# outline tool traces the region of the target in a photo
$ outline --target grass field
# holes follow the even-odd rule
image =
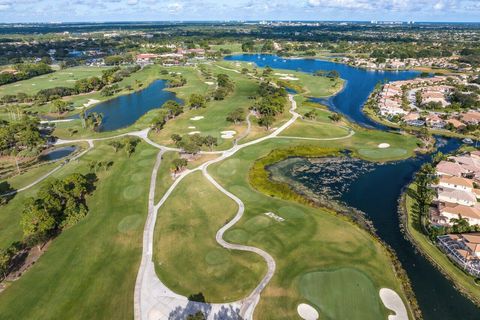
[[[74,67],[56,71],[52,73],[39,76],[26,80],[0,86],[0,96],[17,94],[21,92],[32,95],[43,89],[58,87],[73,87],[76,80],[97,76],[101,76],[103,70],[109,69],[109,67],[89,67],[83,66],[81,67]]]
[[[286,130],[282,132],[280,136],[293,136],[298,137],[321,138],[331,138],[347,136],[349,133],[348,129],[332,124],[328,123],[310,122],[301,121],[299,120]]]
[[[211,135],[219,139],[219,144],[218,149],[226,149],[232,146],[233,139],[221,139],[221,131],[234,130],[239,134],[247,128],[245,123],[235,126],[226,120],[227,114],[237,108],[241,108],[248,112],[248,108],[252,105],[252,101],[248,98],[256,91],[258,86],[257,82],[237,73],[220,69],[213,66],[210,68],[213,74],[227,73],[235,83],[235,90],[225,100],[208,102],[206,108],[195,110],[189,110],[185,107],[185,112],[173,121],[168,122],[164,128],[158,134],[152,133],[151,137],[153,141],[170,146],[172,142],[170,138],[173,133],[184,135],[197,130],[202,135]],[[187,83],[202,83],[206,86],[204,82],[207,81],[198,73],[189,75]],[[193,90],[186,88],[178,88],[179,97],[185,96],[188,97]],[[196,121],[190,119],[194,117],[205,117]],[[198,90],[200,86],[196,85],[191,87]],[[205,94],[209,86],[203,88]]]
[[[217,180],[230,191],[243,200],[246,206],[245,217],[226,234],[226,239],[232,242],[251,245],[261,248],[272,254],[277,263],[277,270],[272,280],[263,293],[255,315],[257,319],[289,319],[296,318],[296,306],[306,299],[299,286],[300,278],[314,271],[336,268],[353,268],[366,275],[370,280],[374,289],[369,291],[369,296],[364,298],[352,293],[358,300],[369,299],[377,302],[373,309],[378,308],[378,290],[382,287],[392,288],[404,298],[402,289],[394,274],[387,254],[384,248],[366,232],[346,220],[327,211],[264,195],[253,189],[248,182],[248,174],[253,160],[267,154],[270,150],[283,146],[295,145],[295,143],[277,139],[241,150],[233,157],[211,167],[210,171]],[[266,217],[262,214],[269,211],[273,212],[287,220],[280,223]],[[328,319],[328,313],[337,308],[332,301],[325,310],[320,310],[322,319]],[[339,294],[346,293],[340,282],[336,288]],[[381,308],[380,314],[386,314]],[[367,316],[362,319],[372,319]]]
[[[114,166],[107,172],[98,172],[99,180],[92,196],[88,197],[87,202],[89,213],[87,217],[55,239],[47,251],[34,266],[0,295],[0,319],[133,319],[133,297],[135,280],[141,255],[141,239],[146,214],[149,179],[157,151],[143,143],[137,147],[137,152],[128,159],[122,150],[115,154],[111,147],[101,144],[83,158],[58,172],[55,176],[60,177],[72,172],[86,172],[88,160],[114,160]],[[27,192],[19,194],[11,203],[1,209],[0,217],[11,216],[8,225],[17,226],[9,240],[5,239],[4,231],[5,221],[1,221],[2,229],[0,243],[8,243],[13,240],[18,240],[20,236],[18,222],[23,197],[34,195],[39,188],[35,187]]]
[[[154,255],[155,267],[160,279],[171,289],[186,296],[202,292],[207,301],[222,302],[237,300],[247,296],[256,285],[266,271],[266,266],[260,262],[261,258],[253,253],[227,250],[219,246],[215,240],[215,233],[227,221],[235,215],[237,208],[233,201],[221,193],[197,171],[185,179],[159,211],[155,232],[154,247]]]
[[[314,271],[302,275],[299,281],[299,289],[303,297],[316,306],[324,316],[322,319],[349,319],[353,320],[358,319],[387,319],[388,313],[379,297],[379,292],[370,278],[364,273],[353,268],[343,268],[339,269],[320,271]]]
[[[466,292],[477,304],[480,303],[480,286],[476,285],[473,277],[467,274],[459,268],[435,245],[431,242],[427,236],[422,233],[418,216],[414,211],[413,208],[415,201],[407,192],[405,195],[405,203],[404,203],[407,213],[407,231],[411,238],[420,249],[445,273],[449,276],[458,288],[462,291]],[[411,185],[407,188],[415,188],[415,185]]]

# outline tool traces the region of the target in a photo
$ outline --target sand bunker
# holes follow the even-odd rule
[[[231,131],[222,131],[221,134],[221,138],[226,139],[232,139],[236,133],[236,131],[229,130]]]
[[[196,129],[196,127],[194,126],[189,126],[188,129]]]
[[[189,119],[193,121],[197,121],[205,118],[204,117],[204,116],[196,116]]]
[[[385,148],[389,148],[390,146],[390,144],[386,143],[380,143],[378,146],[378,148],[385,149]]]
[[[316,320],[319,318],[319,314],[316,309],[315,309],[311,306],[308,304],[303,303],[298,305],[297,310],[299,316],[305,320]]]
[[[190,135],[198,134],[201,132],[199,131],[192,131],[187,134]]]
[[[299,78],[287,76],[283,77],[280,77],[281,80],[295,81],[299,80]]]
[[[205,84],[210,85],[214,85],[214,82],[210,82],[206,81]]]
[[[94,104],[95,104],[101,101],[94,99],[89,99],[87,103],[83,104],[83,107],[87,108]]]
[[[394,291],[390,289],[386,288],[382,288],[379,292],[380,297],[385,307],[395,312],[395,315],[389,315],[387,320],[408,320],[408,316],[406,308],[402,300],[398,294]]]

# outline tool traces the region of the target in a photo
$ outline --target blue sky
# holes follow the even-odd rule
[[[402,20],[425,21],[463,21],[480,22],[480,0],[292,0],[159,0],[0,0],[0,22],[59,22],[82,21],[139,21],[144,20],[153,21],[176,20],[329,20]]]

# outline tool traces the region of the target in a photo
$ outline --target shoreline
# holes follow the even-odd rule
[[[445,269],[439,261],[429,253],[424,244],[414,234],[411,229],[414,228],[411,222],[412,218],[408,207],[407,200],[408,196],[406,190],[415,182],[411,181],[404,187],[401,195],[398,201],[398,212],[401,232],[403,233],[405,237],[418,251],[424,257],[453,285],[456,290],[471,301],[477,306],[480,307],[480,297],[478,297],[456,281],[455,276]],[[431,244],[435,251],[444,257],[448,261],[449,267],[452,267],[459,271],[463,275],[470,277],[475,285],[473,276],[467,274],[455,265],[436,245],[431,243],[429,239],[424,240]]]
[[[421,310],[420,308],[410,280],[406,272],[393,249],[382,239],[377,235],[376,230],[370,220],[366,219],[365,214],[359,210],[348,206],[338,201],[328,201],[333,205],[329,205],[325,202],[315,200],[307,195],[297,191],[295,187],[288,183],[273,180],[267,167],[291,157],[297,157],[316,158],[328,156],[339,156],[338,152],[343,151],[336,149],[324,149],[320,147],[310,147],[304,148],[300,147],[287,148],[290,152],[287,154],[273,155],[272,159],[268,159],[276,149],[266,156],[255,161],[249,172],[249,181],[254,189],[264,194],[269,194],[272,196],[289,201],[294,201],[305,205],[324,209],[332,214],[341,218],[355,226],[365,231],[384,248],[393,268],[403,292],[404,297],[407,299],[407,306],[409,313],[416,319],[423,319]],[[251,180],[254,175],[259,180],[267,179],[262,186],[258,185],[258,181]],[[350,150],[353,156],[359,158],[355,151]],[[354,211],[350,214],[346,212]]]

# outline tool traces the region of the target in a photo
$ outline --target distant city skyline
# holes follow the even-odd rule
[[[360,21],[420,21],[443,22],[480,22],[480,1],[476,0],[300,0],[293,1],[289,0],[241,0],[237,1],[217,0],[168,0],[164,1],[152,0],[0,0],[0,22],[60,22],[115,21],[157,21],[256,20],[291,20],[346,21],[351,20]]]

